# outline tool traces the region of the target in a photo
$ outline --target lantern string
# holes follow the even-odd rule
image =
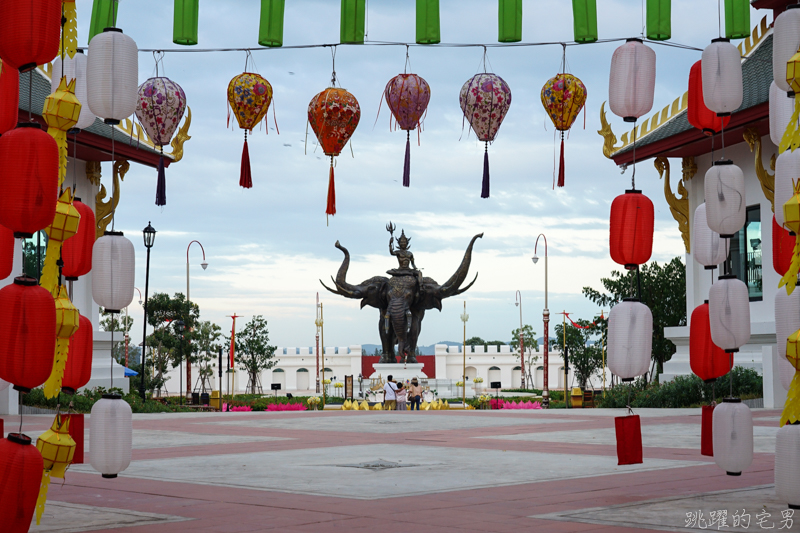
[[[331,86],[332,87],[336,87],[337,79],[335,67],[335,58],[337,49],[335,44],[331,48],[332,63]]]
[[[719,37],[722,37],[722,32],[721,11],[721,0],[718,0],[718,23]]]
[[[407,74],[407,69],[410,65],[409,49],[409,45],[407,43],[406,45],[406,59],[404,67],[404,74]]]
[[[636,190],[635,189],[635,183],[636,161],[636,134],[637,132],[636,121],[634,121],[633,136],[633,158],[632,181],[632,189]]]

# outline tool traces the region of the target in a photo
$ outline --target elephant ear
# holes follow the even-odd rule
[[[387,306],[386,299],[386,289],[389,279],[383,276],[375,276],[357,285],[343,284],[332,278],[335,289],[329,287],[320,280],[321,284],[332,293],[353,299],[361,299],[360,307],[371,306],[379,309],[383,309]]]

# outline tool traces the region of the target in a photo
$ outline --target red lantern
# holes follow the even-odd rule
[[[62,273],[67,280],[77,280],[79,276],[83,276],[90,272],[92,267],[92,252],[96,235],[96,221],[94,213],[91,208],[76,198],[73,203],[80,216],[80,220],[77,233],[65,241],[62,248],[62,256],[63,264]]]
[[[690,327],[690,365],[692,372],[705,382],[710,382],[727,374],[731,369],[731,357],[721,348],[714,344],[711,338],[708,300],[696,307],[692,313]]]
[[[651,258],[654,227],[654,207],[652,202],[638,190],[630,189],[624,194],[616,197],[612,203],[610,221],[610,250],[611,258],[617,263],[623,265],[628,269],[632,269],[639,265],[647,262]]]
[[[694,127],[703,131],[703,133],[710,136],[720,131],[722,127],[727,126],[731,116],[719,117],[705,105],[703,94],[701,61],[697,61],[690,69],[688,93],[687,112],[687,118],[689,123]]]
[[[10,275],[13,269],[14,249],[15,242],[13,234],[10,230],[0,225],[0,279],[5,279]]]
[[[79,327],[76,333],[70,338],[69,350],[62,382],[62,391],[68,394],[73,394],[80,388],[86,385],[91,377],[91,372],[93,352],[93,335],[92,324],[90,320],[84,316],[80,314],[79,323]]]
[[[1,65],[0,70],[0,135],[12,129],[17,125],[19,109],[19,71],[9,65]]]
[[[0,0],[0,59],[23,72],[34,69],[37,65],[46,64],[52,61],[58,54],[61,34],[62,0]]]
[[[0,378],[13,384],[15,389],[25,392],[44,383],[48,378],[52,370],[56,341],[56,316],[55,301],[50,292],[39,286],[35,278],[25,276],[14,278],[14,283],[0,289]]]
[[[31,445],[31,440],[27,435],[14,433],[10,433],[6,439],[0,439],[0,515],[4,533],[27,533],[30,528],[39,492],[43,468],[43,459],[36,447]]]
[[[791,264],[793,252],[795,246],[796,238],[789,231],[778,224],[773,214],[772,225],[772,258],[773,268],[779,275],[784,276],[788,270]]]
[[[4,192],[0,196],[0,223],[14,232],[15,237],[28,237],[50,225],[54,220],[58,195],[59,157],[58,147],[53,137],[44,132],[38,123],[20,123],[16,128],[0,136],[0,189]]]

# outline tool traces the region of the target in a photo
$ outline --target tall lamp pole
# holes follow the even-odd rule
[[[174,321],[175,332],[179,334],[179,363],[180,367],[179,374],[179,393],[182,406],[184,400],[182,384],[183,384],[183,374],[182,370],[183,362],[183,335],[185,327],[185,323],[181,320]],[[188,382],[187,387],[188,389]]]
[[[462,396],[463,408],[466,409],[466,397],[465,393],[466,385],[466,369],[465,371],[466,363],[466,324],[470,316],[466,312],[466,300],[463,304],[464,308],[464,312],[460,317],[463,323],[463,341],[462,352],[463,356],[462,377]]]
[[[320,329],[322,328],[323,322],[321,315],[321,305],[319,301],[319,294],[317,291],[316,298],[316,315],[315,319],[316,333],[316,393],[320,394]]]
[[[539,237],[543,238],[545,249],[544,257],[545,259],[545,306],[543,312],[544,334],[543,373],[543,398],[542,402],[544,408],[548,408],[550,399],[549,396],[549,339],[549,326],[550,314],[548,306],[548,263],[547,242],[546,237],[543,233],[538,235],[535,244],[534,256],[531,258],[535,265],[538,261],[538,257],[536,253]]]
[[[518,289],[516,292],[516,298],[515,305],[519,307],[520,313],[519,345],[520,354],[521,362],[521,388],[525,389],[526,387],[525,362],[524,357],[524,338],[522,316],[522,300],[521,293]]]
[[[146,379],[146,341],[147,319],[147,304],[149,284],[150,251],[154,243],[156,231],[149,222],[147,227],[143,229],[143,234],[144,244],[147,250],[146,267],[146,280],[144,298],[144,310],[143,331],[141,376],[140,381],[140,392],[143,403],[146,399],[145,385]]]
[[[197,243],[201,248],[203,256],[203,261],[201,264],[202,269],[206,270],[208,264],[205,259],[205,253],[202,244],[196,240],[192,240],[187,247],[186,258],[186,288],[187,286],[186,296],[187,304],[189,304],[189,313],[191,312],[190,301],[190,275],[189,252],[190,247],[193,243]],[[189,357],[187,356],[186,378],[187,388],[187,397],[192,389],[191,384],[192,380],[191,371],[191,363]]]

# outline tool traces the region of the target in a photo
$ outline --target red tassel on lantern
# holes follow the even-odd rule
[[[243,150],[242,154],[239,185],[244,188],[252,188],[252,179],[251,168],[247,138],[247,131],[245,131],[245,136]]]
[[[623,417],[615,417],[615,425],[617,445],[618,465],[638,464],[643,462],[643,454],[640,418],[637,414]]]
[[[60,415],[65,419],[69,419],[68,428],[68,432],[75,442],[76,443],[72,464],[84,464],[85,433],[84,414],[68,414],[66,415]]]
[[[565,170],[564,141],[563,130],[561,136],[561,144],[560,151],[559,168],[557,186],[562,188],[565,184]]]
[[[654,207],[652,202],[638,190],[631,189],[622,195],[616,197],[612,203],[610,218],[610,237],[609,241],[611,258],[617,263],[623,265],[629,270],[640,264],[646,263],[651,258],[653,240],[654,224]]]
[[[335,187],[334,174],[333,157],[331,157],[331,163],[329,175],[329,179],[327,199],[326,215],[336,215],[336,206]]]
[[[710,382],[727,374],[731,369],[731,357],[721,348],[714,344],[711,338],[708,300],[696,307],[692,313],[690,325],[690,365],[692,372],[705,382]]]
[[[43,384],[48,378],[52,370],[56,339],[56,317],[55,302],[50,292],[39,286],[36,279],[23,276],[14,279],[14,283],[0,289],[0,378],[14,385],[15,389],[24,392]]]
[[[9,65],[2,65],[0,73],[0,135],[12,129],[17,125],[19,109],[19,71]]]
[[[42,456],[29,437],[23,434],[10,433],[6,439],[0,439],[0,515],[4,533],[27,533],[30,528],[39,492],[44,466]]]
[[[80,388],[86,385],[91,377],[91,371],[93,352],[93,337],[92,324],[90,320],[81,314],[79,320],[79,327],[77,331],[70,340],[68,355],[63,377],[62,382],[62,391],[69,394],[73,394]]]
[[[53,223],[58,196],[59,153],[56,141],[49,135],[43,131],[38,123],[20,123],[16,128],[0,136],[0,188],[3,192],[0,196],[0,224],[13,231],[16,237],[29,237]]]
[[[694,127],[703,131],[703,133],[710,136],[720,131],[723,126],[727,126],[731,116],[721,117],[717,117],[716,113],[710,110],[705,104],[703,96],[701,61],[697,61],[690,69],[687,108],[687,118],[689,123]]]
[[[77,233],[65,241],[62,247],[62,256],[63,264],[62,273],[66,279],[74,281],[90,272],[92,267],[92,253],[96,235],[96,218],[91,208],[76,198],[73,204],[81,216]]]
[[[780,226],[773,215],[772,222],[772,261],[775,272],[784,277],[790,266],[796,239],[788,230]]]
[[[715,406],[713,405],[702,406],[701,431],[701,455],[713,457],[713,413]]]
[[[0,59],[23,72],[34,69],[37,65],[50,63],[58,53],[61,34],[62,0],[0,0]]]
[[[15,242],[13,234],[10,229],[0,226],[0,279],[4,279],[11,275],[13,269],[14,249]]]

